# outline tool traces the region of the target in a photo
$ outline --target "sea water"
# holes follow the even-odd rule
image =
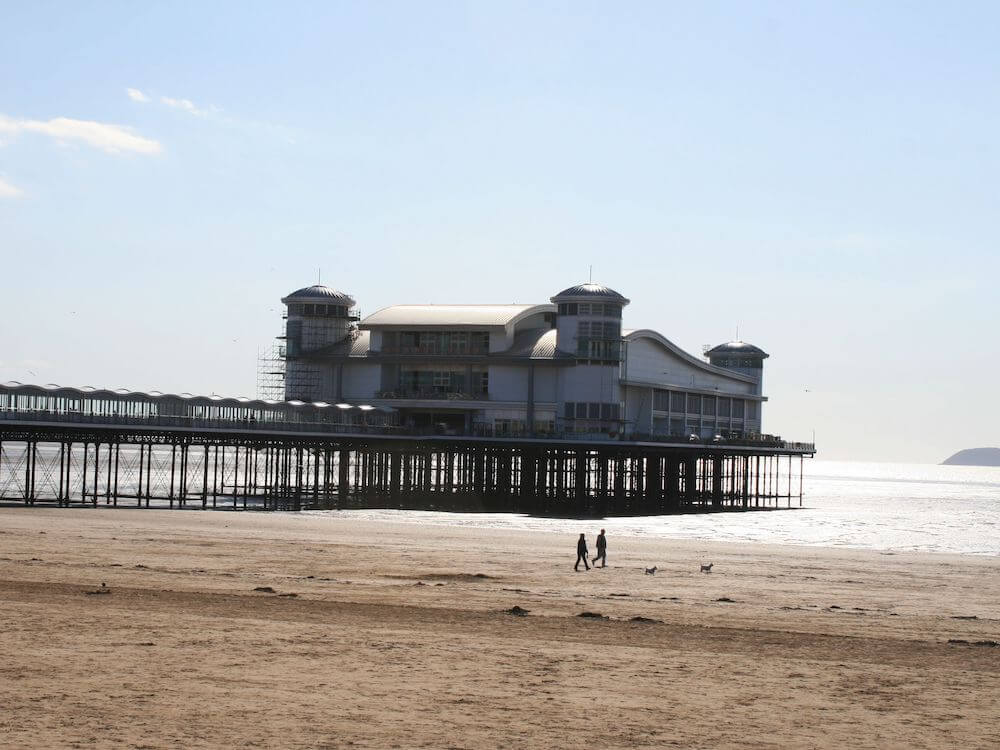
[[[792,510],[611,518],[599,522],[610,534],[666,538],[702,539],[735,542],[755,542],[872,549],[887,551],[919,551],[1000,556],[1000,468],[828,461],[815,460],[805,462],[802,508],[795,497]],[[358,510],[354,511],[316,511],[323,514],[341,512],[359,518],[491,528],[531,529],[570,534],[594,531],[595,521],[543,518],[514,514],[452,513],[413,511]]]

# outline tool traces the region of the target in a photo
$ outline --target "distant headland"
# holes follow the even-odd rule
[[[972,448],[959,451],[942,462],[943,465],[993,466],[1000,466],[1000,448],[990,447],[983,447],[981,448]]]

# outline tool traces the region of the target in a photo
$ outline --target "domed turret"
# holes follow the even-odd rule
[[[758,382],[758,394],[762,383],[763,360],[769,357],[767,353],[758,347],[742,341],[732,341],[707,349],[704,354],[712,365],[731,370],[756,378]]]
[[[559,408],[561,430],[617,434],[622,428],[622,392],[619,381],[622,352],[622,309],[630,301],[615,290],[599,283],[587,282],[568,287],[550,299],[556,306],[557,349],[576,355],[576,366],[562,372],[562,399]]]
[[[324,396],[319,366],[308,361],[308,355],[345,339],[351,331],[351,322],[357,319],[353,312],[356,302],[350,295],[320,284],[299,289],[282,298],[282,303],[286,305],[285,348],[285,398],[307,401],[323,400]]]
[[[613,289],[598,283],[588,282],[567,288],[551,298],[551,302],[557,305],[557,349],[575,353],[579,358],[611,364],[620,361],[620,351],[622,307],[630,303],[628,299]]]
[[[586,282],[568,288],[551,298],[551,302],[558,304],[562,302],[577,301],[605,301],[617,303],[621,306],[627,305],[630,301],[618,292],[604,285],[591,282]]]
[[[341,305],[349,309],[354,307],[357,302],[349,295],[331,288],[324,285],[317,284],[296,290],[282,299],[282,303],[287,304],[295,302]]]

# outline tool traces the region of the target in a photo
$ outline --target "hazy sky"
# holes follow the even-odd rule
[[[821,457],[937,462],[959,448],[998,444],[998,199],[1000,112],[1000,6],[994,3],[610,3],[83,3],[4,2],[0,40],[0,379],[254,396],[257,352],[280,330],[280,296],[317,279],[355,295],[364,314],[394,302],[541,302],[589,273],[631,298],[624,325],[654,328],[690,351],[740,335],[767,350],[765,430],[820,443]]]

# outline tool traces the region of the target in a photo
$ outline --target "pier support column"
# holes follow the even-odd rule
[[[642,513],[658,514],[662,509],[662,465],[663,459],[657,455],[646,457],[646,472],[645,491],[642,504]]]
[[[712,504],[715,509],[719,509],[722,507],[723,495],[723,474],[724,464],[721,456],[712,456]]]
[[[396,449],[391,451],[390,458],[390,494],[394,503],[398,503],[400,495],[401,475],[401,462],[402,456],[400,450]]]
[[[696,505],[698,489],[698,475],[697,477],[698,463],[697,458],[692,456],[685,459],[684,472],[684,504],[688,509]]]
[[[349,484],[350,452],[345,449],[340,449],[338,453],[338,507],[344,507],[348,499]]]
[[[585,509],[589,512],[592,508],[587,486],[587,475],[588,453],[587,449],[578,449],[575,451],[574,480],[574,496],[577,507],[581,511]]]

